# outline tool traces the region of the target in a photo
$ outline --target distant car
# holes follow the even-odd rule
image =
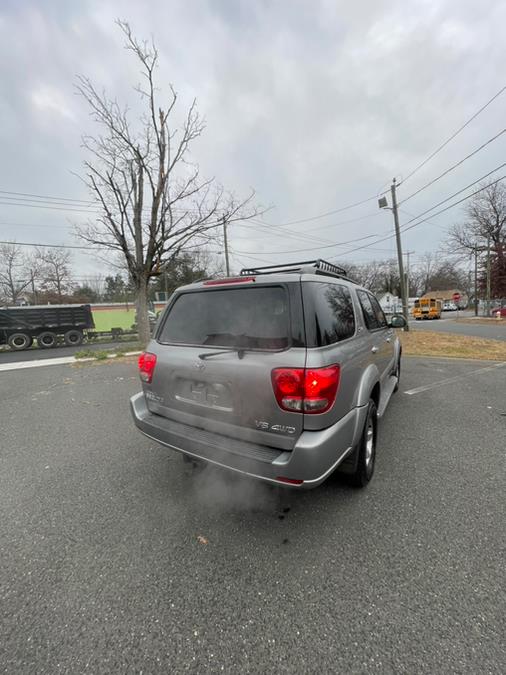
[[[497,307],[491,310],[491,316],[496,317],[498,312],[500,313],[501,318],[506,318],[506,306],[502,307]]]
[[[443,306],[443,311],[457,311],[458,307],[454,302],[450,301],[444,301]]]

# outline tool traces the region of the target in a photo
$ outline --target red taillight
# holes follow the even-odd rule
[[[304,386],[304,369],[277,368],[272,371],[271,376],[275,397],[280,407],[285,410],[299,412],[303,412]]]
[[[247,282],[255,281],[255,277],[249,277],[243,276],[245,277],[231,277],[220,279],[210,280],[203,282],[203,285],[210,286],[231,284]]]
[[[140,379],[144,382],[148,384],[152,382],[153,375],[156,364],[157,359],[156,355],[148,352],[144,352],[139,356],[138,363]]]
[[[293,412],[303,412],[311,414],[322,413],[328,411],[334,403],[339,384],[340,374],[340,368],[338,364],[323,368],[308,369],[277,368],[272,371],[271,375],[275,398],[282,409]]]
[[[296,485],[301,485],[304,481],[301,479],[293,479],[281,476],[277,476],[276,479],[277,481],[289,484]]]

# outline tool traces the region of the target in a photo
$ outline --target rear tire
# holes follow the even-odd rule
[[[8,339],[8,344],[12,350],[17,351],[25,350],[30,348],[33,343],[33,339],[29,335],[22,333],[16,333],[11,335]]]
[[[374,471],[376,455],[377,427],[377,412],[376,405],[372,399],[369,399],[367,414],[361,439],[357,448],[358,454],[356,470],[347,476],[348,482],[355,487],[362,488],[366,486],[372,478]]]
[[[82,344],[84,338],[83,333],[79,330],[75,329],[71,329],[65,333],[64,338],[65,345],[70,346],[78,346]]]
[[[42,349],[47,349],[54,348],[57,344],[57,335],[50,331],[46,331],[38,334],[37,340],[38,346]]]

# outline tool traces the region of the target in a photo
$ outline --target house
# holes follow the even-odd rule
[[[426,298],[433,298],[442,300],[443,302],[448,301],[453,302],[453,297],[455,294],[459,294],[461,298],[457,305],[460,309],[464,309],[467,307],[469,299],[465,293],[459,289],[450,289],[448,290],[432,290],[426,293],[421,297]]]
[[[377,296],[380,305],[385,313],[385,314],[402,313],[402,302],[399,297],[392,293],[384,293],[384,294]]]

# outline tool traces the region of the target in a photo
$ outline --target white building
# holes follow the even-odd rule
[[[402,302],[399,297],[392,293],[385,293],[377,297],[379,302],[379,303],[386,315],[387,314],[402,313]]]

